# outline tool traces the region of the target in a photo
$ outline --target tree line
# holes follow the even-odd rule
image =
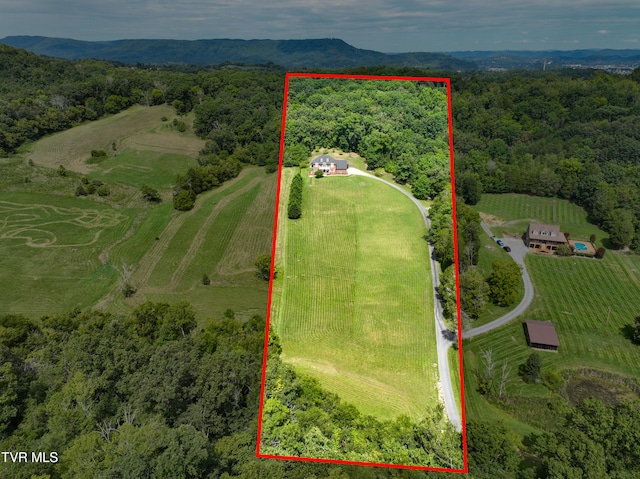
[[[292,179],[290,186],[287,213],[289,219],[297,219],[301,217],[302,213],[303,180],[299,171]]]

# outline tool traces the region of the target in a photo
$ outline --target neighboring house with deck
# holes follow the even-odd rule
[[[547,253],[552,253],[556,250],[558,246],[569,244],[564,234],[560,230],[559,225],[551,225],[532,222],[530,223],[525,236],[525,242],[528,248],[534,252]]]
[[[313,174],[319,169],[323,171],[324,175],[347,175],[348,162],[345,160],[339,160],[335,159],[329,155],[322,155],[317,157],[311,162],[310,166]]]

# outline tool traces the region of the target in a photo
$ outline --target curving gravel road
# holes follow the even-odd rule
[[[438,297],[439,275],[438,264],[436,260],[433,245],[429,242],[434,301],[434,309],[437,335],[436,336],[439,374],[441,387],[445,406],[445,410],[450,422],[460,432],[462,428],[460,415],[458,411],[452,386],[448,356],[448,348],[454,343],[455,333],[448,329],[444,323],[441,304]],[[397,185],[383,179],[357,169],[349,167],[347,171],[349,175],[359,175],[369,177],[385,183],[399,191],[412,200],[412,201],[419,209],[428,228],[430,228],[430,221],[426,212],[422,204],[408,192]]]
[[[521,238],[510,238],[502,238],[505,245],[511,248],[510,256],[522,267],[521,272],[524,284],[524,296],[522,300],[513,310],[501,317],[484,325],[463,331],[463,339],[469,339],[497,328],[509,322],[524,313],[531,303],[534,296],[533,284],[527,271],[524,259],[527,252],[527,248]],[[482,229],[492,238],[493,234],[485,223],[481,222]]]

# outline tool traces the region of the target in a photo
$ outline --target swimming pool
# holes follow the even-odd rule
[[[586,251],[588,250],[587,246],[584,243],[576,242],[575,241],[574,245],[577,250],[582,251]]]

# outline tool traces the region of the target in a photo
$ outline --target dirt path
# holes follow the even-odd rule
[[[120,238],[106,247],[100,254],[99,257],[102,265],[106,265],[109,259],[109,253],[114,247],[123,242],[131,236],[137,227],[145,217],[145,213],[141,213],[137,215],[128,231]]]

